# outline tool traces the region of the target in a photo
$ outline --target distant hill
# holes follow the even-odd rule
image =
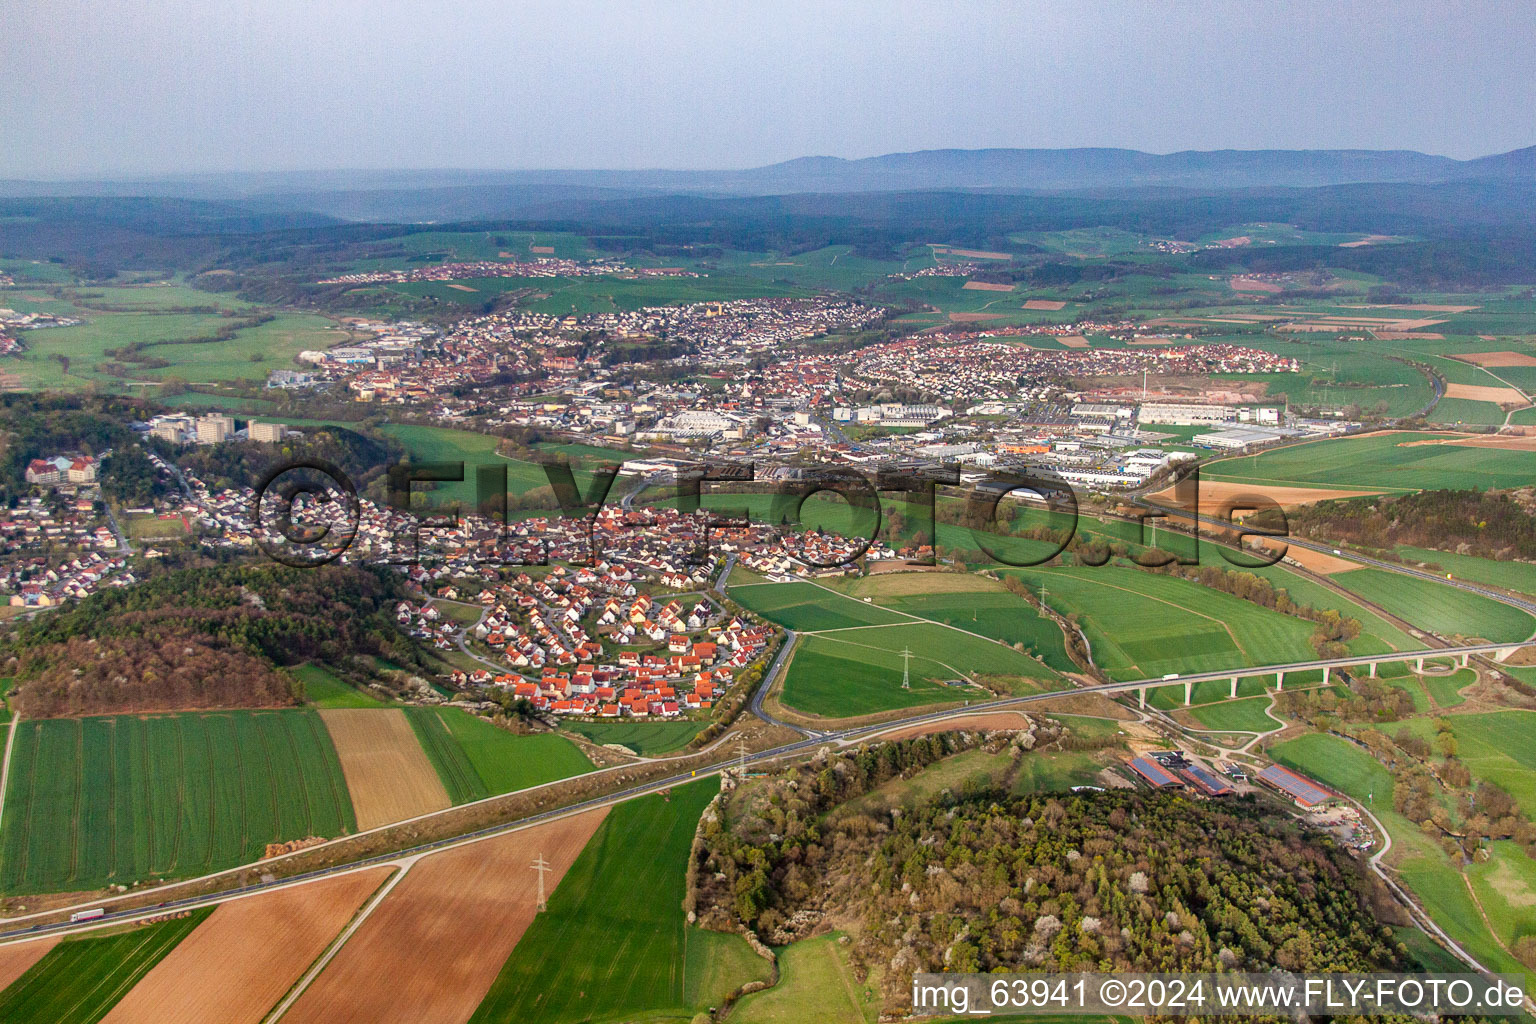
[[[1465,161],[1404,150],[1244,150],[1186,151],[1162,155],[1114,148],[939,150],[898,153],[853,160],[818,155],[744,170],[349,171],[225,174],[119,180],[0,181],[0,197],[83,196],[129,196],[258,202],[269,212],[301,210],[354,221],[403,220],[448,220],[500,216],[529,216],[555,204],[660,194],[759,196],[817,193],[832,194],[956,189],[1052,193],[1160,188],[1204,190],[1334,186],[1352,184],[1432,184],[1472,181],[1536,184],[1535,146]]]

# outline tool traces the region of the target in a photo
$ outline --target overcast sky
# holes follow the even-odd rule
[[[803,0],[644,3],[520,0],[0,0],[0,176],[77,176],[171,172],[361,168],[740,168],[807,155],[855,157],[930,148],[1115,146],[1158,152],[1226,148],[1402,148],[1466,158],[1536,144],[1536,2],[1316,2],[997,3]]]

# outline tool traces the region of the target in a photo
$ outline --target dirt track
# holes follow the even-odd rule
[[[569,818],[424,857],[382,902],[283,1018],[283,1024],[462,1024],[470,1018],[535,915],[536,881],[530,865],[541,854],[551,866],[545,884],[553,890],[607,814],[606,807]],[[581,956],[587,951],[572,949],[568,955]]]
[[[319,712],[335,744],[355,811],[358,827],[365,830],[448,807],[452,804],[441,781],[419,743],[404,713],[397,709],[326,709]]]
[[[379,868],[225,903],[162,960],[105,1016],[103,1024],[259,1024],[389,875],[390,868]]]

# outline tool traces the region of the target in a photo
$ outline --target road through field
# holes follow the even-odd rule
[[[147,974],[103,1019],[103,1024],[259,1024],[391,872],[387,867],[346,874],[315,885],[302,886],[224,903]]]
[[[606,806],[545,825],[467,845],[419,860],[371,911],[318,977],[304,988],[281,1019],[287,1024],[461,1024],[470,1018],[539,909],[534,861],[541,857],[548,865],[542,884],[552,892],[607,814]]]

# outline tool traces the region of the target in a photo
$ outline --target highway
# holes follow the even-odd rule
[[[1309,540],[1287,536],[1281,539],[1287,544],[1358,562],[1365,566],[1382,569],[1471,592],[1536,615],[1536,603],[1487,586],[1355,553],[1349,549]],[[1231,528],[1233,524],[1220,518],[1202,513],[1194,513],[1184,508],[1152,501],[1145,497],[1133,497],[1125,500],[1137,505],[1183,519],[1193,519],[1208,525]],[[1262,494],[1262,488],[1255,486],[1255,493]]]
[[[113,912],[84,923],[61,922],[0,931],[0,941],[56,933],[90,930],[119,922],[220,903],[244,895],[312,881],[363,868],[391,864],[555,820],[595,808],[624,802],[699,778],[711,777],[743,761],[730,757],[709,767],[677,774],[506,823],[324,869],[307,872],[277,881],[240,886],[213,894],[168,901],[153,906]],[[803,739],[745,756],[745,764],[758,765],[800,755],[822,746],[841,747],[890,731],[1040,702],[1082,693],[1115,694],[1146,687],[1229,678],[1234,674],[1255,674],[1350,666],[1361,662],[1359,658],[1330,659],[1184,675],[1172,680],[1161,677],[1093,685],[1012,697],[908,716],[879,724],[818,733],[771,718],[761,711],[761,700],[792,651],[795,637],[791,632],[750,704],[754,713],[801,734]],[[1487,653],[1514,647],[1536,646],[1536,640],[1514,644],[1493,644],[1393,653],[1391,660]],[[211,879],[268,866],[264,861],[203,876]],[[62,913],[93,908],[112,901],[100,899],[52,911]]]

